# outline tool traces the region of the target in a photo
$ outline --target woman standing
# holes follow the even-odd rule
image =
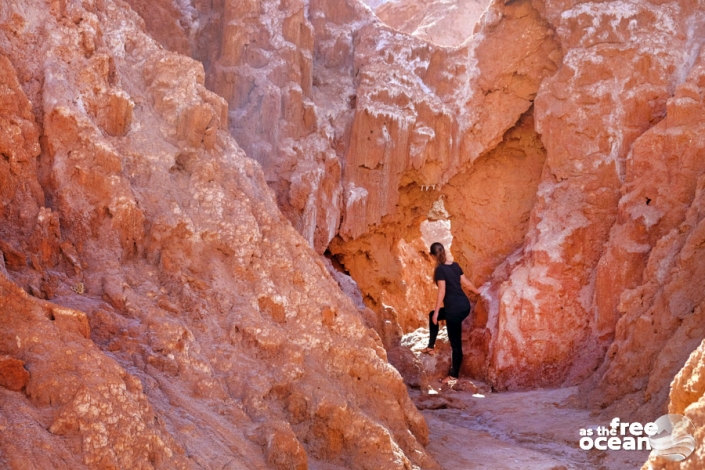
[[[465,276],[459,265],[455,262],[448,262],[443,245],[436,242],[431,245],[430,254],[435,257],[437,264],[434,274],[434,280],[438,287],[438,291],[435,309],[429,313],[429,326],[430,334],[428,347],[421,351],[432,355],[439,328],[438,320],[446,320],[448,335],[452,350],[452,363],[449,376],[442,380],[443,384],[457,379],[462,361],[462,322],[470,313],[471,305],[461,286],[465,285],[472,293],[479,294],[478,289]]]

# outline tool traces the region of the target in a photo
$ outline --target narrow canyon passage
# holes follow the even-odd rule
[[[578,447],[579,429],[609,424],[610,418],[596,416],[583,408],[576,407],[575,396],[579,391],[574,387],[516,392],[491,393],[477,381],[480,391],[462,391],[442,390],[439,394],[423,397],[420,391],[412,391],[411,396],[420,408],[428,424],[431,442],[428,449],[444,469],[491,470],[633,470],[641,467],[648,457],[649,451],[615,451],[583,450]]]

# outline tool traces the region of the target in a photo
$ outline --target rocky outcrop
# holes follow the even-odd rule
[[[261,162],[269,185],[276,191],[279,208],[319,253],[328,248],[360,286],[367,305],[378,315],[373,324],[393,358],[401,336],[426,323],[426,314],[435,294],[429,278],[432,267],[421,243],[420,225],[435,204],[444,199],[451,208],[450,219],[460,229],[454,251],[475,281],[482,284],[497,264],[522,244],[543,158],[541,146],[504,133],[513,128],[530,129],[533,101],[543,80],[556,72],[562,56],[551,27],[530,3],[494,4],[478,25],[476,35],[459,49],[446,49],[392,30],[381,24],[357,2],[313,2],[307,5],[295,1],[213,5],[209,10],[196,5],[191,10],[181,8],[181,23],[191,23],[189,49],[205,64],[206,84],[229,102],[229,129],[248,154]],[[482,217],[484,201],[477,196],[494,194],[496,181],[481,175],[502,172],[501,167],[523,179],[518,187],[515,179],[502,186],[508,193],[495,199],[507,218]],[[502,161],[500,154],[521,153],[514,141],[536,147],[528,162]],[[146,24],[158,39],[171,27],[175,38],[184,36],[187,29],[167,21],[157,27]],[[483,357],[487,355],[488,330],[474,335],[482,340]],[[151,8],[135,0],[131,2],[142,14]],[[430,20],[434,8],[430,3],[421,15]],[[469,181],[473,186],[471,193],[461,190]],[[205,53],[204,40],[211,42],[211,52]],[[517,48],[514,38],[521,34],[524,39]],[[170,41],[162,40],[164,46],[176,48]],[[494,150],[506,137],[506,145]],[[198,22],[187,19],[196,13]]]
[[[507,7],[496,5],[497,11],[487,16],[478,27],[478,34],[463,48],[448,50],[371,24],[361,30],[355,47],[358,74],[357,101],[350,148],[345,161],[345,205],[341,227],[330,248],[359,283],[368,304],[387,324],[424,324],[435,297],[435,287],[427,287],[423,296],[413,298],[406,293],[420,290],[404,280],[411,267],[414,277],[429,285],[433,267],[426,255],[417,254],[418,263],[403,262],[402,249],[421,238],[420,225],[440,200],[449,208],[449,221],[459,227],[465,225],[467,209],[485,204],[468,194],[452,189],[463,184],[464,175],[485,173],[500,163],[502,151],[490,152],[502,142],[506,132],[529,110],[542,79],[555,71],[561,57],[551,32],[528,2]],[[482,237],[482,252],[476,252],[477,240],[454,238],[453,253],[472,279],[481,284],[492,269],[477,269],[467,261],[493,266],[498,251],[505,254],[521,244],[526,223],[501,238]],[[507,220],[488,216],[486,229],[500,231],[505,222],[526,219],[527,203],[510,202],[505,208],[516,213],[507,214]],[[508,54],[502,68],[493,59],[498,50],[504,50],[514,31],[524,31],[527,39],[525,47]],[[476,194],[494,192],[495,181],[476,177]],[[531,194],[532,187],[531,183],[521,191],[498,199],[505,201]],[[388,348],[395,344],[398,333],[390,336],[380,333]],[[381,90],[378,85],[381,81],[388,84]],[[425,245],[418,253],[428,251]],[[409,317],[414,321],[398,320]]]
[[[209,41],[211,53],[196,52],[192,55],[205,63],[206,85],[228,100],[230,112],[229,129],[247,153],[262,163],[268,183],[276,191],[279,208],[318,252],[329,248],[358,282],[373,287],[418,277],[420,272],[400,266],[428,265],[427,261],[396,245],[412,246],[420,237],[418,227],[441,194],[438,189],[463,168],[501,142],[503,136],[530,107],[542,79],[556,71],[561,55],[551,29],[527,1],[519,5],[496,5],[479,26],[476,39],[458,50],[448,50],[396,32],[378,22],[363,6],[352,0],[344,2],[252,2],[234,6],[214,4],[210,11],[198,6],[181,12],[181,22],[189,22],[188,15],[197,14],[198,22],[191,21],[191,51],[205,51],[204,42]],[[399,300],[385,303],[398,312],[403,325],[417,325],[421,321],[418,312],[427,309],[429,286],[408,309],[406,301],[418,291],[400,284]],[[387,265],[386,274],[357,270],[366,260],[351,261],[351,256],[370,257]],[[368,303],[383,319],[379,288],[364,289]],[[381,249],[364,254],[358,245],[345,245],[377,233],[388,241],[359,241]],[[527,36],[520,48],[507,47],[519,33]],[[506,54],[506,61],[500,67],[495,58],[499,50]],[[154,30],[155,37],[161,37],[170,20]],[[137,0],[130,0],[139,12],[148,8]],[[398,296],[394,289],[386,289],[388,298]],[[172,36],[184,35],[184,28],[176,28]],[[393,250],[391,258],[382,252]],[[400,258],[405,251],[407,262]]]
[[[228,2],[212,12],[220,18],[213,60],[207,67],[209,87],[228,101],[231,116],[230,130],[247,154],[262,164],[267,181],[276,190],[279,207],[309,243],[322,254],[339,225],[342,193],[339,150],[351,112],[348,98],[354,95],[352,80],[351,39],[346,24],[361,20],[361,15],[353,5],[335,5],[324,2],[312,2],[309,6],[300,1],[283,2],[264,1],[260,2]],[[320,62],[314,74],[314,61]]]
[[[656,238],[625,255],[613,224],[621,222],[620,199],[629,186],[631,146],[666,113],[666,101],[686,75],[698,48],[699,19],[687,5],[612,2],[601,4],[494,2],[475,28],[475,35],[459,48],[445,49],[403,33],[433,40],[431,24],[449,37],[458,35],[443,26],[448,17],[441,9],[470,5],[400,2],[377,7],[379,15],[402,33],[381,25],[361,6],[351,1],[338,8],[326,2],[272,4],[265,2],[169,9],[181,20],[146,26],[159,38],[165,28],[173,28],[172,38],[188,37],[188,48],[162,41],[168,48],[188,50],[205,64],[206,83],[229,102],[229,129],[249,154],[262,163],[268,183],[275,190],[279,207],[319,253],[327,248],[359,285],[365,302],[376,314],[365,318],[377,330],[397,367],[406,368],[396,357],[410,357],[397,349],[402,335],[424,324],[435,293],[429,278],[432,269],[418,230],[435,203],[444,202],[454,235],[453,254],[477,284],[490,280],[466,338],[469,351],[466,371],[490,379],[497,388],[579,383],[599,367],[615,334],[620,295],[638,284],[647,246],[656,246]],[[593,402],[608,403],[630,391],[603,386],[604,398],[592,397]],[[663,23],[654,33],[634,26],[651,18]],[[143,14],[147,7],[134,0],[132,5]],[[567,329],[564,333],[553,330],[557,321]],[[204,40],[218,45],[208,52]]]
[[[653,416],[662,415],[668,392],[667,385],[705,335],[703,324],[705,298],[701,286],[705,276],[702,244],[705,236],[703,219],[705,171],[702,155],[705,149],[703,113],[705,106],[703,99],[705,80],[705,52],[701,48],[683,83],[678,84],[673,95],[666,101],[665,118],[635,141],[626,168],[626,179],[618,208],[618,221],[612,228],[607,249],[597,267],[595,285],[596,310],[603,334],[611,333],[610,326],[615,324],[614,339],[607,352],[607,357],[590,386],[597,385],[591,396],[592,403],[604,406],[620,399],[615,406],[622,408],[639,403],[640,413]],[[636,354],[640,358],[636,364],[633,358]]]
[[[701,343],[690,355],[682,368],[675,377],[671,386],[667,413],[685,415],[696,427],[695,435],[696,445],[694,452],[684,460],[679,462],[669,461],[663,458],[652,457],[644,464],[643,469],[694,470],[702,468],[705,463],[705,452],[703,446],[705,439],[705,384],[703,380],[705,363],[705,343]]]
[[[336,467],[437,468],[422,446],[427,438],[426,424],[411,402],[398,372],[389,366],[379,338],[364,325],[358,310],[330,278],[315,252],[282,215],[257,163],[247,158],[228,132],[228,103],[205,87],[204,68],[194,60],[163,49],[143,31],[141,19],[121,2],[45,2],[37,0],[21,6],[4,2],[0,27],[2,97],[0,137],[0,198],[3,202],[0,226],[4,266],[0,273],[2,363],[21,377],[0,389],[0,428],[0,457],[11,468],[241,468],[302,468],[322,462]],[[37,446],[53,450],[38,453]]]
[[[625,291],[644,283],[641,272],[649,252],[658,257],[659,241],[666,231],[649,240],[644,232],[656,215],[651,194],[637,199],[632,192],[642,172],[649,193],[666,191],[658,188],[664,180],[653,171],[642,171],[639,154],[653,142],[649,128],[666,129],[669,114],[683,115],[679,103],[682,85],[701,46],[702,15],[691,5],[677,6],[673,3],[622,2],[569,4],[558,2],[546,4],[542,12],[555,28],[566,56],[557,74],[544,82],[535,101],[536,128],[546,149],[546,164],[524,247],[505,278],[498,277],[497,302],[489,316],[496,318],[497,332],[493,339],[490,366],[491,379],[500,388],[578,383],[588,377],[600,364],[615,333],[635,339],[644,335],[617,325],[617,306],[626,311],[629,296]],[[644,160],[668,161],[670,151],[662,147],[649,151]],[[685,192],[680,202],[687,205],[693,201],[695,183],[689,183]],[[650,18],[657,18],[655,30],[647,32],[637,26]],[[696,152],[699,144],[695,141],[684,145]],[[632,385],[645,379],[646,368]],[[697,179],[697,169],[688,178]],[[626,359],[634,370],[633,358]],[[675,91],[677,99],[669,101]],[[645,357],[643,365],[652,363]]]
[[[488,378],[498,389],[575,384],[592,377],[583,387],[587,402],[629,414],[638,402],[642,419],[652,418],[663,410],[669,381],[704,334],[698,326],[701,300],[696,288],[703,276],[698,270],[699,179],[702,172],[698,165],[701,100],[700,77],[703,18],[694,3],[609,2],[605,3],[533,2],[538,14],[533,16],[527,2],[508,2],[501,6],[493,3],[468,44],[476,58],[480,76],[467,79],[469,90],[477,83],[502,83],[502,75],[491,75],[492,65],[481,60],[484,51],[496,58],[502,40],[491,35],[497,30],[512,38],[512,26],[522,21],[522,32],[540,24],[554,30],[564,58],[554,76],[551,67],[511,65],[511,58],[493,63],[504,70],[544,70],[546,79],[524,81],[522,89],[535,104],[520,121],[512,112],[514,127],[482,120],[485,131],[502,129],[504,142],[482,139],[482,132],[471,131],[477,154],[464,147],[458,155],[472,155],[470,164],[454,168],[453,149],[434,149],[431,154],[452,155],[432,181],[437,182],[452,224],[454,255],[462,265],[469,266],[477,284],[490,279],[466,340],[466,372]],[[390,233],[404,233],[407,240],[416,238],[414,223],[426,215],[432,199],[404,191],[391,210],[380,210],[382,223],[349,243],[351,255],[335,239],[332,248],[346,261],[354,278],[367,277],[383,265],[386,272],[380,280],[363,286],[363,292],[381,292],[371,298],[391,297],[404,270],[364,247],[382,246],[393,253],[393,242],[382,243]],[[355,186],[354,209],[375,198],[369,184],[361,191]],[[407,181],[425,182],[435,167],[427,165]],[[423,82],[446,103],[443,93],[428,73]],[[357,252],[366,252],[361,269],[349,260]],[[659,26],[648,32],[637,25],[657,18]],[[488,101],[474,102],[473,110],[493,109]],[[412,144],[394,160],[414,155]],[[390,133],[390,142],[407,142],[407,138]],[[407,206],[414,208],[395,219],[396,210]],[[433,123],[434,139],[446,133]],[[358,154],[375,164],[367,148]],[[384,36],[384,51],[394,43]],[[393,93],[395,101],[411,94]],[[360,228],[361,216],[349,226]],[[408,107],[391,114],[402,117]],[[389,3],[378,10],[400,7]],[[414,15],[399,15],[401,22]],[[506,161],[508,155],[523,160]]]

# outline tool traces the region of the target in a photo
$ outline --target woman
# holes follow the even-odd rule
[[[465,276],[459,265],[454,262],[448,262],[443,245],[436,242],[431,245],[430,254],[435,257],[437,264],[434,274],[434,280],[438,287],[438,291],[435,309],[429,313],[429,324],[430,334],[428,347],[421,351],[425,353],[433,354],[435,343],[439,328],[438,320],[446,320],[448,335],[452,350],[452,363],[449,376],[442,380],[443,384],[457,379],[462,361],[462,322],[470,313],[471,305],[461,286],[466,286],[472,293],[479,294],[478,289]]]

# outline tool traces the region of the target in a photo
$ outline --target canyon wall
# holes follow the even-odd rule
[[[207,86],[229,102],[229,130],[244,150],[261,164],[282,212],[320,254],[327,250],[356,281],[368,306],[376,313],[376,319],[368,316],[390,351],[399,345],[400,336],[423,324],[436,292],[427,274],[433,270],[418,229],[435,203],[448,197],[441,188],[457,174],[471,175],[476,167],[487,166],[475,176],[458,177],[455,185],[464,185],[462,178],[470,178],[477,194],[492,195],[496,180],[479,175],[490,171],[497,175],[501,151],[490,153],[502,141],[506,132],[531,118],[532,102],[543,79],[555,73],[562,55],[551,28],[528,1],[506,6],[497,3],[478,25],[475,37],[460,48],[448,49],[414,38],[380,23],[365,6],[351,0],[342,2],[214,2],[209,9],[197,2],[186,9],[172,2],[167,9],[181,19],[146,25],[165,47],[188,52],[204,63]],[[539,154],[531,151],[529,176],[522,176],[522,187],[503,182],[497,208],[507,211],[504,217],[485,217],[478,239],[459,244],[459,260],[478,284],[484,282],[501,258],[521,246],[538,180]],[[462,206],[468,200],[448,187],[460,226],[467,223]],[[138,0],[129,0],[135,10],[147,16],[156,8]],[[173,38],[183,37],[188,46],[175,46]],[[518,48],[512,45],[520,34],[526,38]],[[502,63],[495,60],[499,53],[505,54]]]
[[[394,292],[405,293],[404,270],[396,239],[417,240],[419,225],[435,201],[442,198],[453,228],[453,254],[477,283],[488,282],[466,338],[466,372],[486,378],[498,389],[581,384],[586,403],[646,419],[663,413],[669,382],[704,335],[700,327],[702,273],[698,271],[699,186],[701,153],[699,108],[702,97],[700,66],[704,19],[699,2],[583,2],[495,2],[475,29],[475,35],[463,46],[449,50],[425,44],[433,54],[423,80],[423,97],[418,97],[410,70],[402,81],[395,57],[404,57],[396,41],[413,46],[416,40],[395,34],[366,35],[363,27],[356,48],[362,66],[352,140],[343,179],[365,189],[348,193],[356,206],[345,205],[341,228],[330,248],[359,283],[369,305],[394,325],[411,303],[393,299]],[[445,126],[437,121],[424,125],[427,138],[398,131],[405,127],[390,121],[424,122],[419,101],[434,110],[434,95],[452,110],[459,90],[468,90],[464,103]],[[400,184],[385,176],[377,187],[373,169],[398,175],[404,158],[409,158],[418,171],[401,170]],[[464,76],[464,68],[453,65],[458,55],[475,67],[477,76]],[[434,62],[442,59],[448,82],[436,81]],[[362,112],[374,104],[379,110],[376,125]],[[430,157],[413,162],[421,140]],[[449,134],[453,144],[438,148],[435,144]],[[507,46],[521,36],[525,49]],[[425,57],[418,52],[408,55],[406,63]],[[372,70],[380,51],[386,63]],[[447,161],[434,165],[435,155],[446,155]],[[365,84],[387,82],[383,90]],[[418,319],[428,310],[420,303]],[[376,78],[383,72],[394,79]],[[368,36],[374,47],[365,47]]]
[[[466,372],[488,379],[498,389],[577,384],[590,377],[583,387],[587,403],[648,416],[663,410],[670,380],[705,333],[698,327],[702,299],[693,286],[703,285],[697,262],[698,192],[701,154],[699,108],[702,94],[699,59],[704,38],[702,6],[700,2],[532,2],[537,15],[526,20],[556,32],[555,42],[560,44],[560,67],[536,87],[534,105],[523,120],[533,119],[534,125],[516,121],[516,129],[505,133],[502,144],[488,143],[486,154],[460,170],[441,189],[453,229],[453,252],[462,265],[470,266],[476,282],[488,281],[465,342],[469,349]],[[508,48],[491,48],[492,36],[484,33],[494,14],[502,17],[494,27],[512,38],[526,37],[527,23],[514,35],[507,7],[527,7],[527,2],[493,3],[467,44],[479,51],[490,50],[496,67],[506,72],[527,69],[526,61],[518,68]],[[418,22],[430,5],[426,2],[403,2],[378,6],[379,15],[397,28],[413,33],[409,22]],[[483,190],[483,163],[502,153],[503,146],[511,146],[516,155],[536,155],[530,160],[505,164]],[[524,179],[507,185],[497,181],[514,173]],[[479,102],[474,107],[502,113],[502,108]],[[492,66],[478,61],[480,75]],[[529,139],[516,138],[521,128]],[[385,17],[385,11],[395,11],[394,19]]]
[[[342,293],[311,246],[281,214],[259,164],[247,158],[228,132],[228,104],[206,88],[202,64],[162,48],[143,30],[144,22],[121,1],[52,2],[0,3],[1,128],[0,133],[0,260],[0,372],[0,464],[10,468],[303,468],[323,462],[331,468],[438,468],[423,446],[428,437],[425,422],[412,403],[397,371],[390,367],[378,336],[363,324],[358,308]]]
[[[703,324],[705,260],[702,245],[705,238],[703,215],[705,174],[704,106],[705,78],[705,50],[698,46],[690,58],[692,65],[667,101],[664,118],[640,137],[633,146],[626,167],[626,178],[618,208],[618,222],[612,227],[606,251],[601,258],[596,271],[596,310],[605,323],[616,324],[615,339],[608,349],[607,358],[589,386],[596,385],[597,392],[590,401],[603,406],[619,398],[623,408],[640,405],[640,414],[656,415],[669,394],[667,385],[705,335]],[[700,23],[700,29],[693,30],[697,37],[705,38],[705,24]]]
[[[275,190],[279,208],[294,226],[319,253],[323,253],[336,233],[340,222],[343,191],[341,182],[343,158],[347,148],[355,102],[353,59],[353,31],[374,20],[368,9],[356,1],[277,1],[153,2],[129,0],[133,8],[145,18],[148,30],[165,48],[190,55],[204,64],[207,87],[227,100],[229,118],[228,129],[248,156],[261,164],[268,184]],[[155,12],[169,10],[169,21],[156,21]]]
[[[670,381],[703,336],[699,316],[702,295],[690,290],[703,281],[698,265],[698,185],[702,144],[696,136],[700,125],[696,110],[701,100],[699,57],[703,40],[703,14],[696,3],[613,3],[603,4],[545,4],[545,16],[555,27],[566,55],[558,73],[544,82],[535,102],[536,128],[546,149],[546,164],[524,247],[495,272],[489,305],[490,329],[493,333],[487,376],[499,388],[576,384],[590,377],[582,388],[587,404],[611,407],[618,414],[648,420],[663,414]],[[647,33],[637,26],[645,21],[658,25]]]
[[[411,316],[419,323],[427,323],[427,313],[434,305],[435,287],[416,303],[410,303],[408,292],[419,290],[403,280],[407,264],[401,259],[399,245],[411,243],[420,238],[420,225],[438,201],[459,211],[449,211],[451,224],[464,225],[460,207],[468,198],[459,198],[448,183],[459,173],[488,172],[503,158],[501,150],[484,157],[502,141],[503,137],[531,107],[531,102],[542,79],[555,71],[561,56],[550,29],[545,27],[529,3],[508,7],[497,7],[499,11],[485,19],[472,41],[458,49],[444,49],[377,25],[370,25],[362,29],[355,49],[358,73],[357,103],[350,148],[345,161],[346,204],[339,233],[330,246],[330,251],[340,259],[367,297],[367,304],[391,324],[413,324],[396,319]],[[491,263],[487,258],[500,252],[511,251],[521,244],[523,233],[520,228],[499,239],[484,237],[481,242],[484,252],[472,260]],[[509,205],[507,214],[486,218],[484,227],[489,231],[501,232],[503,226],[527,217],[528,208]],[[460,240],[453,253],[472,279],[481,284],[489,273],[486,268],[482,273],[467,262],[470,240]],[[499,66],[493,61],[497,51],[506,49],[512,34],[527,34],[526,46],[507,55],[507,65]],[[493,179],[475,176],[476,193],[491,193],[496,183]],[[417,256],[429,282],[433,266],[424,254],[429,248],[424,245]],[[381,333],[386,346],[394,345],[398,336],[409,331],[403,329],[391,335]],[[531,181],[527,188],[509,188],[505,201],[531,189]],[[383,88],[377,86],[381,82],[389,84]]]
[[[673,380],[668,407],[668,413],[684,415],[694,424],[696,431],[694,436],[697,443],[694,452],[683,461],[679,462],[668,461],[663,458],[656,458],[652,457],[641,467],[645,470],[657,469],[674,470],[695,470],[701,468],[705,465],[705,448],[703,444],[705,440],[705,370],[705,342],[702,342],[690,355],[683,367]]]

